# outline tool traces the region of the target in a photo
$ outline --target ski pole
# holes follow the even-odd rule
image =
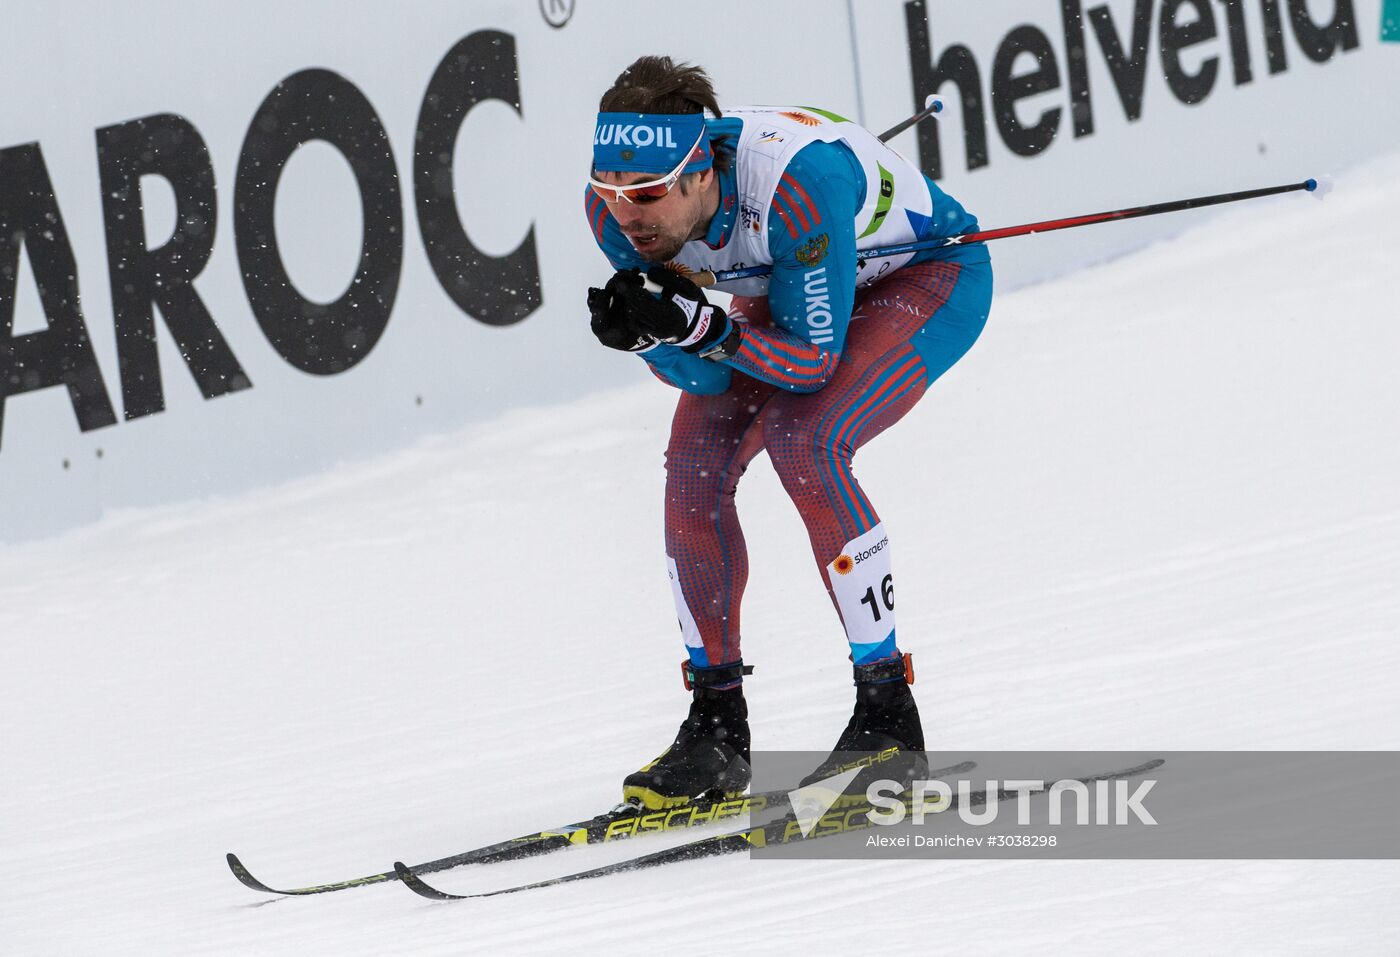
[[[970,243],[1065,229],[1111,221],[1123,220],[1256,198],[1299,190],[1318,191],[1319,198],[1331,186],[1312,177],[1301,182],[1174,201],[980,231],[969,232],[946,237],[873,248],[859,251],[860,261]],[[689,277],[698,285],[704,287],[720,282],[768,275],[772,270],[771,265],[760,265],[747,268],[700,272]]]
[[[935,113],[941,112],[943,108],[943,101],[936,96],[929,96],[923,109],[878,136],[882,142],[887,142],[892,138],[912,126]]]

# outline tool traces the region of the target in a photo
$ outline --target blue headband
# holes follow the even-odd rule
[[[667,174],[681,163],[686,152],[700,140],[682,171],[688,173],[709,168],[714,160],[708,136],[701,136],[706,127],[703,114],[599,113],[593,144],[594,171],[604,171]]]

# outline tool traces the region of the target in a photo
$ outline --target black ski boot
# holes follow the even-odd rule
[[[856,699],[853,715],[829,757],[800,783],[806,785],[837,774],[858,764],[867,765],[871,773],[858,775],[844,790],[849,794],[865,794],[865,781],[886,778],[906,783],[926,775],[928,767],[924,752],[924,739],[919,713],[909,687],[914,679],[911,655],[904,655],[854,667]]]
[[[686,688],[694,691],[689,715],[681,725],[673,743],[659,757],[624,779],[623,802],[651,809],[677,807],[702,798],[717,799],[743,794],[750,781],[750,735],[742,684],[722,691],[714,686],[734,683],[753,670],[741,663],[699,670],[686,663],[681,666]]]

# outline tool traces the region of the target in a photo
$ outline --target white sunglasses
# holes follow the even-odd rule
[[[605,203],[614,204],[622,200],[632,203],[656,201],[668,195],[678,181],[685,166],[689,163],[706,136],[707,130],[702,128],[698,137],[690,150],[686,152],[679,164],[669,173],[657,179],[633,184],[619,186],[599,181],[590,174],[588,182],[592,189]]]

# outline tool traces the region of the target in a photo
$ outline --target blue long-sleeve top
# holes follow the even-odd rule
[[[716,362],[662,343],[640,354],[659,378],[673,386],[698,394],[715,394],[727,390],[734,370],[794,392],[814,392],[826,385],[838,366],[854,304],[857,252],[854,218],[865,202],[866,177],[851,149],[840,142],[812,142],[798,152],[784,172],[773,199],[768,225],[768,243],[773,262],[767,295],[773,326],[743,324],[739,348],[734,357]],[[586,194],[586,210],[595,239],[615,269],[648,268],[601,200],[589,189]],[[740,212],[733,168],[719,171],[720,202],[703,242],[720,249],[732,237]],[[924,239],[976,230],[978,221],[926,177],[936,210]],[[983,245],[959,245],[916,253],[909,265],[939,259],[987,258]],[[817,343],[806,322],[813,298],[832,316]],[[814,241],[828,243],[822,271],[801,262],[798,253]],[[709,124],[713,136],[729,134],[737,141],[741,120],[725,118]]]

